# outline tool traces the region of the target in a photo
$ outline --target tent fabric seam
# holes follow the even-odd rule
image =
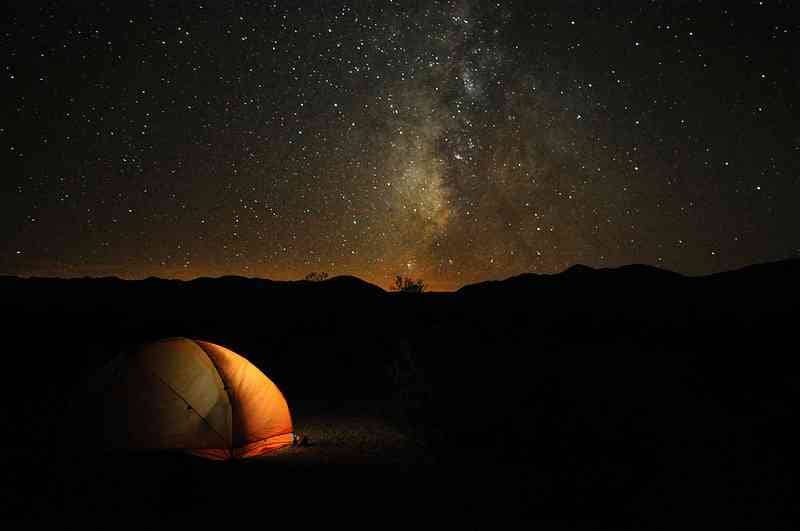
[[[203,346],[200,342],[194,339],[190,339],[188,340],[198,347],[206,356],[214,368],[223,384],[223,390],[228,398],[231,412],[231,429],[233,429],[234,404],[230,384],[210,353]],[[233,452],[236,447],[234,443],[234,437],[232,432],[230,439],[230,443],[227,449],[233,456]]]
[[[155,372],[151,370],[145,370],[154,377],[173,393],[176,396],[186,404],[192,412],[200,418],[213,432],[219,436],[223,443],[227,445],[224,436],[217,431],[205,417],[200,414],[192,404],[168,383]]]
[[[219,367],[211,355],[203,346],[203,345],[193,339],[189,340],[199,348],[200,348],[209,360],[213,366],[223,384],[223,389],[228,397],[229,401],[232,405],[232,397],[230,391],[230,387],[229,383],[226,379]]]

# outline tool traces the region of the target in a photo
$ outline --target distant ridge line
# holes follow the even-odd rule
[[[565,279],[585,279],[605,277],[627,278],[674,279],[724,279],[732,276],[777,273],[800,273],[800,257],[753,264],[734,269],[702,275],[688,275],[646,264],[635,263],[614,267],[595,268],[582,264],[575,264],[560,272],[554,273],[543,273],[527,272],[501,279],[488,280],[467,284],[450,291],[430,291],[430,293],[462,293],[477,289],[493,288],[502,286],[526,284],[544,280]],[[0,275],[0,282],[11,282],[15,281],[28,282],[110,282],[124,284],[144,283],[148,284],[161,283],[179,285],[191,285],[237,283],[250,283],[281,287],[307,287],[313,285],[321,287],[336,287],[357,286],[387,293],[391,291],[353,275],[344,275],[332,276],[324,280],[314,281],[302,279],[292,280],[276,280],[264,277],[247,277],[239,275],[223,275],[218,277],[202,276],[190,279],[167,278],[151,276],[140,279],[127,279],[114,276],[94,277],[90,276],[74,277]]]

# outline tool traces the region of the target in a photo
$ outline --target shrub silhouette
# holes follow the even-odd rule
[[[403,277],[400,275],[396,275],[393,287],[392,285],[392,290],[401,292],[412,293],[422,293],[426,288],[425,282],[421,279],[414,280],[409,277]]]
[[[309,281],[317,282],[318,281],[325,281],[328,277],[328,272],[318,272],[314,271],[316,272],[311,272],[307,274],[304,278],[304,280]]]

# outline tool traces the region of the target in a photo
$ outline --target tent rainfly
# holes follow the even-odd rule
[[[124,357],[114,369],[115,376],[106,393],[104,430],[106,441],[112,447],[137,450],[183,449],[202,457],[220,460],[258,456],[291,444],[293,440],[292,421],[286,400],[275,384],[263,373],[245,358],[224,347],[204,341],[182,338],[170,338],[145,345],[132,354]]]

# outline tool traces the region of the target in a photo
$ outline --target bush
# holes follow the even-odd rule
[[[328,277],[328,272],[309,272],[304,278],[304,280],[309,281],[317,282],[318,281],[325,281]]]
[[[409,293],[422,293],[426,288],[425,282],[421,279],[414,280],[408,277],[403,277],[397,274],[392,290]]]

